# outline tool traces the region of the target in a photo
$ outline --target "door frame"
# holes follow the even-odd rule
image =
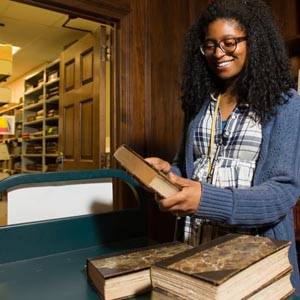
[[[131,116],[129,112],[134,111],[134,92],[132,88],[132,78],[131,80],[132,65],[134,58],[132,54],[132,26],[133,12],[130,4],[131,0],[37,0],[10,0],[17,2],[26,4],[79,17],[97,22],[111,25],[114,29],[111,46],[112,60],[112,64],[110,80],[111,84],[110,95],[110,150],[112,154],[121,143],[130,144],[130,136],[127,125],[130,121]],[[114,181],[113,195],[114,200],[113,202],[114,210],[118,210],[126,207],[125,196],[122,183]],[[117,163],[111,159],[111,167],[116,169]]]
[[[110,99],[111,106],[110,123],[111,133],[110,131],[111,139],[110,146],[112,154],[119,144],[128,142],[128,135],[126,126],[128,117],[127,114],[122,114],[122,111],[127,111],[129,107],[132,107],[132,91],[130,88],[130,68],[132,61],[131,51],[127,50],[131,48],[130,41],[130,20],[131,16],[130,9],[130,0],[46,0],[11,0],[13,1],[59,12],[110,25],[114,28],[114,33],[112,43],[112,59]],[[115,167],[114,162],[112,167]]]

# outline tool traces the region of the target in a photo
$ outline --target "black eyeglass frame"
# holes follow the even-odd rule
[[[231,54],[235,52],[236,49],[238,44],[241,42],[245,41],[249,38],[246,36],[242,36],[244,37],[230,37],[223,39],[218,42],[214,40],[211,40],[209,39],[204,42],[208,41],[212,42],[214,44],[214,48],[212,52],[208,54],[205,54],[205,52],[203,48],[204,44],[201,44],[200,49],[201,53],[205,56],[212,54],[214,54],[217,48],[217,47],[221,49],[223,53],[227,54]],[[231,39],[235,41],[235,45],[234,50],[230,51],[225,50],[222,46],[221,43],[227,40],[231,40]]]

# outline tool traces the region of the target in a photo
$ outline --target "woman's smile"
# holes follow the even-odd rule
[[[227,60],[217,61],[216,64],[217,69],[222,70],[228,68],[230,68],[232,60],[233,62],[234,60],[234,58]]]

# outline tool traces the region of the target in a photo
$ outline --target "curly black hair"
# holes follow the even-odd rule
[[[267,120],[276,113],[276,107],[284,103],[282,93],[289,93],[291,88],[296,87],[290,71],[290,64],[283,39],[273,19],[272,14],[268,6],[261,0],[214,0],[207,8],[197,21],[188,31],[186,36],[183,66],[182,93],[182,107],[185,113],[186,121],[198,112],[206,98],[212,93],[218,91],[218,85],[216,76],[210,71],[207,65],[205,57],[200,53],[200,45],[204,41],[208,25],[216,19],[227,19],[237,21],[248,37],[248,57],[247,62],[234,84],[233,91],[237,98],[238,104],[248,104],[249,110],[253,111],[260,122]]]

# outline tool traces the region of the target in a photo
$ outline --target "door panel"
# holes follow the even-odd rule
[[[75,121],[74,114],[75,116],[74,109],[74,105],[66,105],[64,108],[65,129],[64,140],[65,149],[64,150],[64,155],[66,159],[74,161],[75,159],[75,151],[74,153],[75,145]]]
[[[80,132],[82,136],[81,135],[80,142],[81,140],[80,149],[80,160],[91,161],[92,161],[93,157],[93,145],[95,141],[94,142],[93,129],[93,100],[91,99],[86,99],[88,100],[83,100],[80,104],[80,124],[81,128]]]
[[[65,64],[65,73],[64,90],[65,92],[71,90],[75,88],[75,60],[73,59],[71,60]]]
[[[100,123],[106,123],[99,118],[100,113],[100,98],[105,102],[105,96],[100,95],[99,81],[101,81],[100,72],[102,65],[100,61],[100,38],[101,26],[99,26],[99,31],[93,34],[89,33],[81,39],[62,52],[61,57],[62,72],[61,79],[61,92],[60,111],[64,117],[60,122],[61,126],[60,130],[61,142],[61,151],[64,155],[64,170],[77,169],[83,169],[100,168],[99,158],[101,154],[100,145],[106,141],[100,141]]]
[[[85,52],[86,53],[81,54],[81,85],[83,85],[85,84],[93,81],[93,48],[90,49]]]

